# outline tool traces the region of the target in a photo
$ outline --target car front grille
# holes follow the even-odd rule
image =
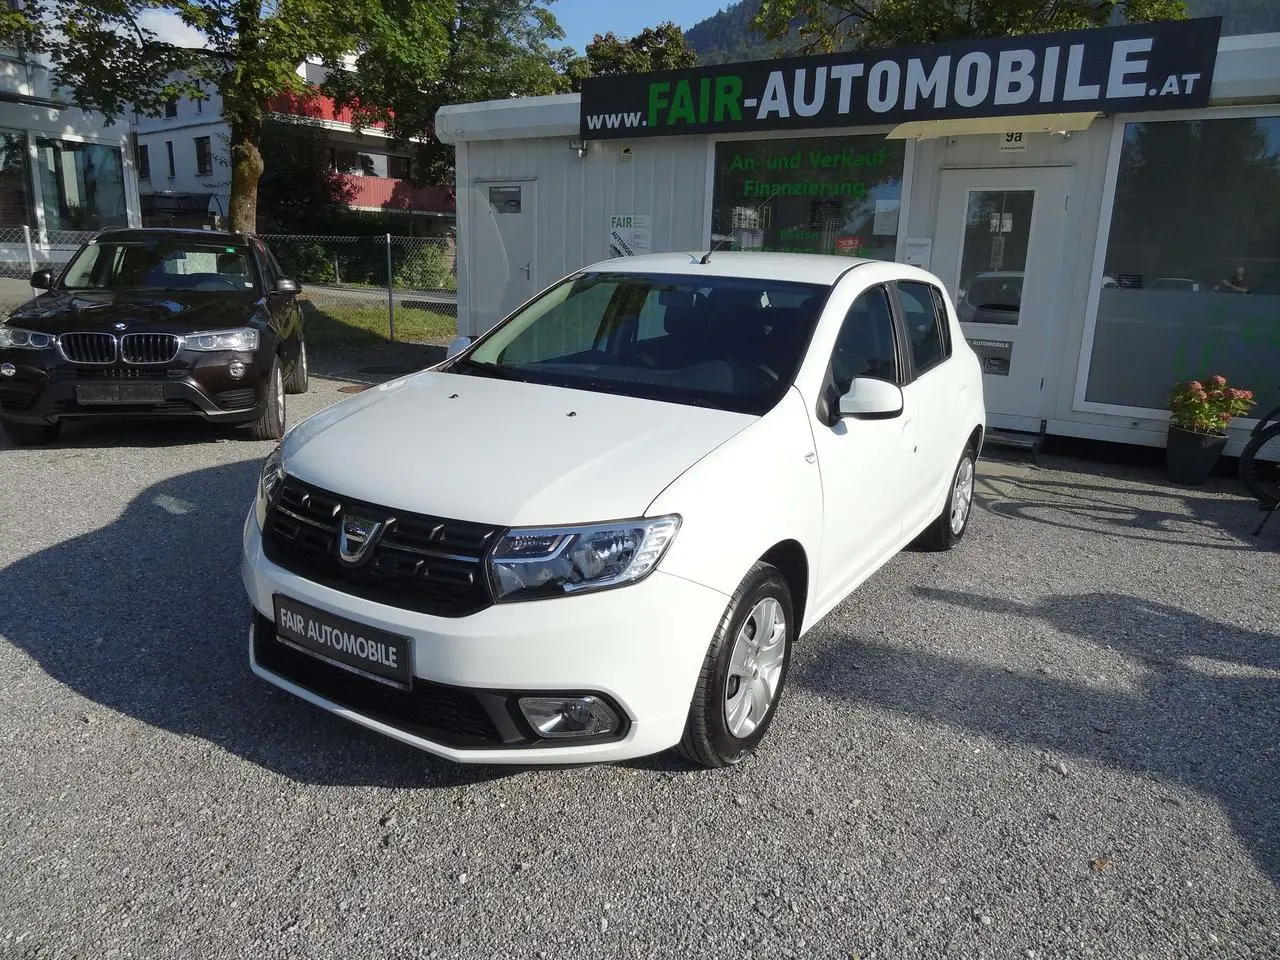
[[[110,334],[90,332],[74,332],[59,335],[58,344],[67,360],[78,363],[109,364],[115,361],[118,347],[117,338]]]
[[[185,379],[191,371],[183,369],[174,369],[159,371],[142,367],[114,366],[95,366],[89,367],[68,368],[55,374],[57,379],[66,380],[155,380],[163,378],[173,380]]]
[[[36,398],[34,394],[22,390],[10,389],[0,389],[0,408],[17,412],[26,411],[33,405]]]
[[[270,560],[293,573],[343,592],[391,606],[441,616],[461,618],[493,603],[484,572],[484,556],[500,532],[498,527],[413,514],[345,498],[286,476],[265,521],[264,550]],[[338,558],[338,534],[344,513],[383,523],[383,532],[366,561],[356,568],[344,565]]]
[[[256,391],[252,388],[235,389],[217,393],[215,398],[221,407],[230,410],[246,409],[254,406],[256,399]]]
[[[124,335],[120,342],[121,355],[125,362],[136,364],[157,364],[171,362],[177,355],[181,343],[180,338],[173,334],[155,333],[137,333]]]
[[[477,692],[415,678],[411,690],[402,691],[360,676],[299,651],[278,641],[273,622],[259,613],[254,616],[254,658],[261,667],[325,699],[407,732],[456,747],[498,747],[512,742],[504,740]],[[490,697],[500,703],[502,698]]]

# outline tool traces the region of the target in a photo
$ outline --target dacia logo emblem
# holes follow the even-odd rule
[[[376,542],[384,527],[384,521],[379,521],[344,513],[341,520],[338,539],[338,553],[340,561],[347,566],[357,567],[366,560],[371,546]]]

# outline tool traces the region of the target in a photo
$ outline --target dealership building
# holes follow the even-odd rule
[[[589,81],[580,94],[446,106],[437,115],[437,134],[457,147],[459,327],[462,334],[479,334],[543,287],[595,261],[650,252],[720,249],[815,252],[912,262],[937,274],[957,304],[966,337],[983,360],[989,421],[1002,429],[1163,446],[1167,427],[1166,398],[1175,381],[1219,373],[1257,394],[1261,410],[1280,402],[1280,33],[1221,38],[1219,18],[748,63]],[[1237,420],[1228,453],[1237,452],[1251,420]]]

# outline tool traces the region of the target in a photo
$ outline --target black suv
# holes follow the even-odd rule
[[[275,257],[260,240],[235,233],[170,229],[114,229],[102,231],[81,247],[57,276],[47,269],[31,276],[31,287],[47,291],[18,307],[0,326],[0,426],[16,445],[54,442],[64,419],[96,417],[197,417],[213,422],[248,425],[253,439],[279,439],[285,431],[285,393],[303,393],[308,387],[308,367],[298,283],[284,277]]]

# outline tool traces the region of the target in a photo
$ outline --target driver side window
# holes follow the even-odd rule
[[[839,394],[847,393],[854,377],[870,377],[901,385],[894,326],[887,290],[878,285],[864,292],[850,306],[837,337],[831,361],[832,376]]]

